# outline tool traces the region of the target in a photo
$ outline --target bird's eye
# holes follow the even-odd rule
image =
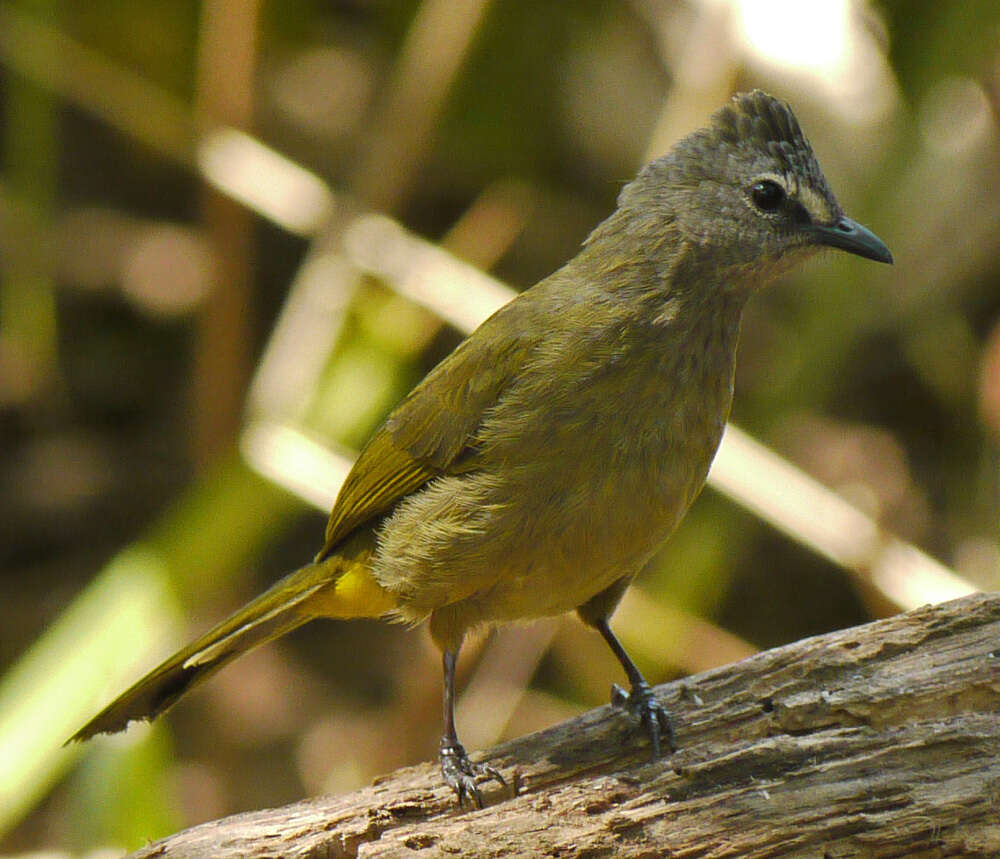
[[[771,180],[761,180],[753,185],[750,189],[750,195],[753,203],[761,212],[770,213],[775,211],[784,203],[786,196],[784,189],[777,183]]]

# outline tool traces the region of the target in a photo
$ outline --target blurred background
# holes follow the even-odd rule
[[[994,1],[594,0],[552,4],[485,0],[97,0],[2,0],[0,14],[0,854],[55,850],[108,856],[209,818],[360,786],[392,768],[434,758],[440,729],[440,666],[426,633],[371,622],[315,623],[234,663],[154,726],[64,749],[62,740],[159,658],[308,558],[321,546],[325,514],[352,454],[385,412],[491,308],[558,267],[612,208],[620,185],[739,90],[759,86],[791,101],[845,210],[882,236],[897,257],[894,268],[829,254],[752,300],[745,317],[733,421],[761,444],[734,436],[710,488],[623,605],[614,625],[655,683],[725,663],[760,649],[999,582],[1000,542],[1000,5]],[[483,637],[463,655],[459,730],[472,751],[604,703],[620,671],[598,637],[567,617]]]

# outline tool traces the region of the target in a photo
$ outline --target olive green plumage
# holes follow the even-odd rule
[[[432,634],[445,656],[445,727],[440,756],[445,779],[459,794],[481,801],[477,782],[500,774],[470,762],[458,741],[453,718],[454,659],[465,635],[475,627],[573,610],[605,637],[627,673],[632,691],[614,696],[644,724],[656,753],[673,739],[668,719],[606,623],[627,585],[677,525],[703,485],[728,417],[741,312],[754,290],[822,247],[834,247],[887,263],[891,254],[875,236],[843,215],[788,105],[758,91],[736,96],[709,124],[645,167],[620,193],[617,209],[592,232],[575,258],[493,315],[418,385],[368,441],[342,489],[327,526],[326,541],[314,563],[295,573],[137,683],[76,736],[122,728],[131,718],[150,718],[235,655],[317,616],[387,616],[412,622],[429,619]]]

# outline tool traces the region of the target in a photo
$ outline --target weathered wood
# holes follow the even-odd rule
[[[487,786],[487,809],[458,809],[432,764],[400,770],[351,795],[318,798],[277,809],[248,813],[197,826],[139,850],[134,857],[506,857],[510,856],[747,857],[997,857],[1000,848],[1000,593],[969,597],[843,631],[808,639],[659,688],[659,695],[674,715],[679,751],[663,760],[650,762],[648,744],[621,713],[606,707],[492,750],[486,758],[518,784],[516,798]]]

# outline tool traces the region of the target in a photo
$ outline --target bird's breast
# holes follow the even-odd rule
[[[478,435],[474,468],[466,473],[439,478],[401,504],[384,529],[375,573],[383,584],[395,588],[417,617],[445,604],[466,603],[473,624],[555,614],[576,607],[619,578],[636,573],[674,529],[702,487],[723,430],[731,401],[735,329],[731,338],[716,342],[698,333],[688,338],[632,344],[634,351],[587,365],[588,355],[566,353],[563,364],[551,367],[549,379],[536,367],[486,415]]]

